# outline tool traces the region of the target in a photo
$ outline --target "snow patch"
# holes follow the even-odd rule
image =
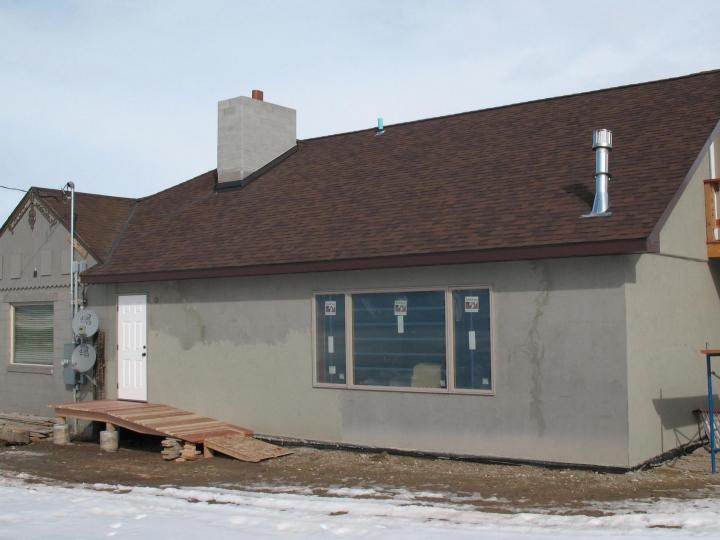
[[[429,491],[394,493],[394,498],[378,499],[373,496],[384,491],[367,488],[333,488],[334,497],[297,493],[221,489],[217,488],[135,487],[95,484],[91,487],[72,488],[25,482],[17,476],[0,478],[0,539],[50,537],[64,540],[81,536],[85,538],[118,537],[193,537],[246,539],[283,537],[298,538],[352,538],[418,540],[442,537],[448,540],[477,538],[505,540],[530,536],[543,539],[584,538],[610,539],[620,536],[626,539],[716,537],[720,520],[720,499],[714,497],[692,500],[663,499],[604,506],[618,512],[610,516],[558,515],[525,512],[514,514],[484,512],[471,505],[438,501],[443,494]]]

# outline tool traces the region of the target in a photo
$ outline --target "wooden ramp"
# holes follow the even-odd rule
[[[50,406],[60,418],[78,418],[106,423],[140,433],[173,438],[196,444],[205,444],[212,441],[219,441],[214,448],[219,452],[247,461],[258,461],[291,453],[279,447],[253,439],[252,430],[165,405],[140,402],[107,400],[99,400],[73,403],[55,404]],[[245,452],[233,451],[234,447],[243,448]]]

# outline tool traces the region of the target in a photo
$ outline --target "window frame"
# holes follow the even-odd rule
[[[348,318],[351,313],[350,307],[348,304],[348,296],[346,291],[341,291],[337,290],[327,291],[313,291],[311,303],[312,308],[311,315],[312,324],[311,347],[312,363],[313,367],[312,372],[312,382],[314,387],[325,388],[347,388],[352,376],[348,371],[350,365],[349,360],[349,346],[352,333],[347,324]],[[345,341],[346,383],[324,383],[318,381],[317,340],[318,336],[317,319],[318,314],[317,303],[317,297],[326,295],[345,296]]]
[[[12,302],[9,304],[10,308],[10,353],[8,367],[14,367],[27,368],[40,371],[54,368],[55,362],[55,307],[55,301],[29,301],[27,302]],[[31,306],[33,305],[47,305],[52,306],[53,313],[51,326],[53,334],[53,357],[51,363],[25,363],[15,362],[15,352],[16,346],[15,339],[16,307]]]
[[[495,380],[496,376],[495,365],[495,338],[493,288],[489,285],[472,284],[468,285],[413,287],[357,288],[341,290],[336,289],[313,291],[311,300],[312,310],[311,314],[312,322],[311,348],[312,366],[312,386],[318,388],[413,393],[475,395],[495,396],[496,392]],[[426,388],[386,386],[356,385],[354,379],[354,369],[353,298],[354,294],[393,293],[404,293],[406,292],[443,292],[445,300],[446,376],[446,388]],[[490,354],[491,384],[489,389],[460,389],[455,387],[455,330],[453,322],[453,291],[479,289],[488,290],[490,327]],[[316,347],[317,339],[317,297],[326,295],[345,295],[345,340],[346,384],[318,382]]]

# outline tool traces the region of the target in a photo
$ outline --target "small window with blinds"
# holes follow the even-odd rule
[[[53,304],[26,304],[26,305],[14,305],[13,364],[53,365]]]

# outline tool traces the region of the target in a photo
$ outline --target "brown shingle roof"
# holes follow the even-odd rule
[[[720,70],[683,77],[388,126],[382,137],[369,130],[299,141],[298,151],[242,189],[216,192],[214,170],[139,202],[109,261],[88,271],[86,279],[99,282],[413,265],[418,264],[645,251],[651,234],[720,117]],[[592,130],[601,127],[613,129],[614,147],[611,157],[610,218],[580,219],[592,206],[594,157],[591,147]]]
[[[75,198],[76,234],[81,243],[97,258],[101,261],[106,261],[111,251],[114,242],[119,236],[128,219],[130,212],[136,201],[132,199],[77,192]],[[59,190],[43,188],[32,188],[40,200],[45,203],[69,231],[70,202]]]

